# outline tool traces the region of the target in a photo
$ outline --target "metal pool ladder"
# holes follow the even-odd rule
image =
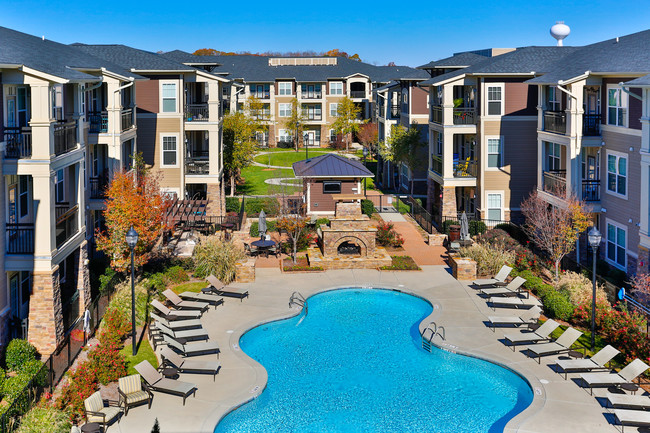
[[[293,305],[301,306],[304,311],[305,315],[307,315],[308,311],[308,305],[306,300],[303,295],[299,292],[296,291],[292,293],[292,294],[289,301],[289,305],[290,309]]]
[[[427,351],[431,353],[431,342],[436,336],[440,336],[443,341],[446,340],[445,334],[445,330],[444,326],[438,326],[435,321],[431,321],[423,331],[421,335],[422,341],[422,348]],[[427,339],[427,331],[430,335]]]

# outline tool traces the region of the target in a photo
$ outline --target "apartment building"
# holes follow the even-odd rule
[[[142,152],[145,162],[161,173],[161,189],[180,198],[198,198],[210,200],[207,207],[207,215],[221,215],[224,209],[221,188],[223,165],[221,126],[223,115],[222,88],[229,80],[209,72],[210,62],[189,66],[157,54],[121,45],[92,45],[74,44],[75,49],[114,63],[147,79],[135,81],[135,95],[137,99],[138,141],[138,152]],[[97,142],[100,146],[97,159],[98,175],[109,161],[102,152],[102,142]],[[104,93],[111,99],[111,93]],[[100,99],[99,104],[106,103]]]
[[[4,210],[0,215],[0,228],[5,234],[0,241],[3,258],[0,262],[0,344],[5,344],[8,338],[27,337],[43,355],[51,353],[63,338],[66,331],[90,303],[88,264],[88,239],[92,237],[93,227],[89,220],[86,206],[93,184],[87,175],[88,168],[94,169],[95,147],[102,142],[105,146],[104,151],[109,161],[102,167],[123,166],[135,145],[136,124],[133,115],[133,83],[141,77],[115,64],[100,60],[69,46],[0,27],[0,151],[2,159],[0,178],[0,202]],[[97,105],[101,93],[110,95],[103,106]],[[100,129],[111,138],[101,137]],[[100,107],[105,111],[101,115],[96,112]]]

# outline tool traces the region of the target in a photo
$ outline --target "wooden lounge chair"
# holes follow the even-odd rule
[[[154,320],[162,323],[169,328],[175,331],[197,328],[201,328],[202,326],[200,319],[174,320],[171,321],[153,312],[149,312],[150,316]]]
[[[184,309],[197,310],[204,311],[208,309],[210,304],[206,302],[201,302],[184,300],[181,298],[174,292],[170,288],[162,292],[165,297],[173,304],[175,308],[183,310]]]
[[[577,359],[557,360],[556,365],[565,373],[565,381],[569,372],[604,370],[608,369],[604,366],[611,361],[620,351],[609,345],[608,345],[588,359]]]
[[[183,405],[185,405],[185,401],[188,396],[193,394],[195,397],[197,388],[194,384],[171,379],[164,378],[147,360],[145,360],[134,366],[135,370],[141,375],[148,387],[157,392],[161,392],[181,396],[183,399]]]
[[[488,316],[488,322],[494,333],[496,325],[513,325],[511,326],[532,325],[537,324],[538,319],[542,312],[542,309],[538,306],[533,306],[533,307],[525,311],[519,316]]]
[[[473,285],[478,286],[504,286],[506,285],[505,281],[512,270],[512,268],[508,266],[504,265],[494,278],[486,279],[478,279],[473,281]]]
[[[185,373],[209,373],[213,375],[213,381],[216,380],[216,376],[221,368],[219,361],[209,361],[184,359],[178,354],[168,347],[163,347],[160,354],[162,355],[164,365],[169,365],[175,368],[180,372]]]
[[[186,291],[179,295],[182,299],[192,301],[205,302],[209,304],[214,305],[215,308],[220,305],[223,305],[224,301],[222,297],[219,297],[214,294],[206,293],[199,293]]]
[[[624,427],[627,426],[645,427],[650,426],[650,412],[637,410],[621,409],[615,409],[614,414],[622,428],[620,433],[624,433]]]
[[[582,332],[570,327],[563,332],[555,341],[547,343],[543,343],[526,347],[527,351],[535,355],[539,364],[541,364],[541,357],[544,356],[556,354],[566,353],[570,351],[573,344],[579,339],[582,334]]]
[[[601,387],[618,386],[631,383],[639,376],[645,372],[650,367],[639,359],[636,359],[629,364],[617,373],[615,372],[609,373],[605,372],[597,373],[582,373],[579,375],[586,387],[590,388],[590,393],[593,394],[593,387]]]
[[[185,356],[192,356],[211,353],[216,353],[218,358],[220,352],[219,345],[215,342],[199,342],[186,344],[183,340],[177,340],[170,336],[163,333],[163,341],[169,346]]]
[[[154,322],[154,328],[160,332],[165,334],[177,340],[184,340],[188,341],[193,340],[208,340],[209,338],[208,334],[203,328],[199,328],[188,330],[182,330],[176,331],[171,329],[166,326],[161,322]]]
[[[529,293],[520,289],[526,281],[524,278],[517,276],[509,283],[505,287],[482,288],[480,290],[481,293],[488,296],[517,296],[525,292],[527,298]]]
[[[646,410],[650,409],[650,396],[646,395],[634,395],[614,393],[610,393],[608,392],[606,397],[608,402],[608,406],[617,409],[625,409]]]
[[[551,319],[548,319],[545,323],[540,326],[535,332],[521,332],[514,334],[505,334],[504,337],[505,341],[511,346],[513,351],[515,350],[515,345],[521,343],[534,343],[547,341],[550,339],[550,335],[560,324]]]
[[[201,311],[191,310],[174,310],[170,309],[157,300],[153,300],[151,303],[152,306],[161,313],[165,319],[170,320],[176,320],[199,319],[201,316]]]
[[[534,306],[539,306],[540,302],[534,297],[529,298],[509,297],[490,297],[487,302],[492,308],[495,312],[497,307],[505,307],[524,308],[528,309]]]
[[[244,291],[231,288],[226,288],[226,285],[223,283],[213,275],[207,276],[207,280],[210,285],[203,290],[208,291],[216,294],[220,296],[225,296],[239,298],[242,302],[244,298],[249,296],[248,291]]]
[[[145,403],[149,404],[147,405],[150,410],[153,397],[153,395],[149,389],[142,384],[141,376],[139,374],[135,374],[118,379],[118,385],[119,403],[123,408],[125,415],[126,416],[130,407]]]
[[[88,423],[101,423],[105,432],[108,426],[108,425],[118,418],[122,412],[117,402],[115,402],[108,400],[103,400],[99,391],[97,391],[91,395],[91,396],[84,400],[85,418]]]

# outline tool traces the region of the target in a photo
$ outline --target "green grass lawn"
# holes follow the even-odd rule
[[[297,152],[293,151],[277,152],[255,156],[255,161],[266,165],[287,167],[290,168],[294,162],[300,161],[306,159],[304,148]],[[314,157],[322,155],[329,152],[320,150],[310,149],[309,152],[309,157]]]
[[[154,368],[158,368],[158,362],[154,352],[148,340],[146,338],[142,340],[135,358],[132,354],[132,346],[130,343],[130,339],[125,343],[125,347],[119,351],[126,357],[127,361],[128,375],[137,374],[137,372],[133,367],[144,360],[149,361]]]
[[[203,281],[196,282],[190,282],[181,284],[171,288],[175,293],[179,294],[186,291],[191,292],[197,293],[201,291],[201,289],[207,286],[207,283]]]
[[[281,148],[275,147],[277,148],[258,148],[257,151],[260,152],[270,152],[274,153],[279,152],[295,152],[295,148]],[[324,147],[318,148],[314,147],[314,148],[310,147],[309,152],[311,153],[313,149],[320,152],[332,152],[337,150],[333,148],[322,148]],[[304,148],[300,147],[298,153],[302,152],[304,155]]]
[[[237,185],[237,195],[265,195],[278,193],[282,192],[282,188],[264,183],[266,179],[282,177],[293,178],[293,170],[289,169],[267,169],[257,166],[250,166],[243,170],[242,171],[242,176],[245,181],[243,185]],[[286,187],[286,192],[290,194],[301,188]]]

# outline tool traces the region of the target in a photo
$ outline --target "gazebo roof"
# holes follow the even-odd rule
[[[344,157],[335,153],[328,153],[323,155],[293,163],[292,167],[296,178],[347,178],[374,177],[374,174],[364,166],[361,162]]]

